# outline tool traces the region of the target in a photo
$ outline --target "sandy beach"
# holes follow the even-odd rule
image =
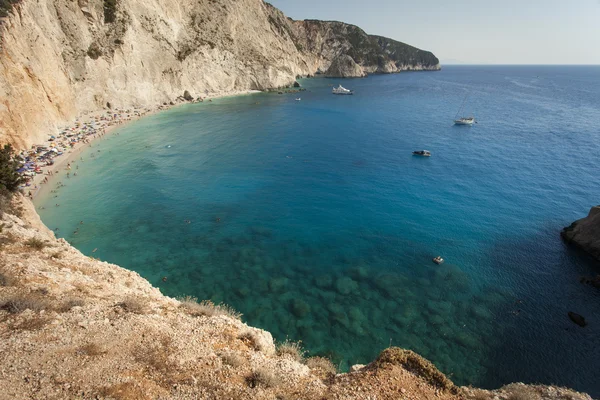
[[[31,177],[29,186],[23,188],[23,192],[32,200],[44,194],[55,187],[55,183],[68,173],[77,173],[70,166],[76,164],[81,153],[89,146],[114,134],[115,130],[141,118],[153,115],[162,111],[168,110],[183,104],[191,104],[184,101],[180,101],[174,104],[165,103],[151,107],[107,110],[101,110],[81,115],[70,124],[58,131],[70,131],[81,134],[81,129],[95,123],[99,124],[96,133],[87,135],[84,140],[78,140],[71,148],[67,147],[63,154],[53,157],[53,165],[39,165],[40,172]],[[219,94],[213,94],[203,98],[201,102],[209,102],[214,99],[242,95],[260,93],[260,91],[237,91]],[[43,144],[49,146],[55,142],[50,140]],[[56,133],[49,133],[49,135],[56,135]]]

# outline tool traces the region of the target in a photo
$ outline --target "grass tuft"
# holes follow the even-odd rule
[[[49,308],[48,302],[37,295],[30,293],[23,293],[14,296],[6,301],[0,305],[0,308],[5,310],[13,314],[20,314],[26,310],[30,310],[34,312],[38,312]]]
[[[267,388],[277,387],[280,383],[280,379],[277,378],[274,373],[268,370],[267,368],[262,367],[253,370],[246,378],[246,382],[250,388],[262,387]]]
[[[68,312],[73,308],[76,307],[83,307],[85,304],[84,300],[77,298],[70,298],[62,302],[57,308],[56,306],[56,311],[61,313]]]
[[[44,249],[47,245],[45,242],[37,238],[33,237],[31,238],[25,242],[26,245],[36,250],[40,251]]]
[[[252,330],[248,329],[239,334],[238,337],[241,341],[249,347],[257,351],[262,351],[263,349],[256,335]]]
[[[277,346],[277,355],[282,356],[287,356],[297,362],[302,362],[304,358],[306,352],[301,346],[301,342],[292,342],[287,339],[282,343]]]
[[[238,368],[245,364],[246,361],[244,357],[236,353],[230,352],[226,353],[223,353],[219,355],[224,365],[228,365],[234,368]]]
[[[146,304],[141,298],[134,297],[130,297],[121,302],[116,305],[120,307],[128,312],[139,314],[146,314],[148,311]]]
[[[311,357],[306,360],[305,363],[308,367],[320,377],[324,379],[328,378],[337,374],[337,369],[335,365],[328,358],[322,357]]]
[[[178,299],[180,302],[180,307],[186,310],[189,315],[196,316],[205,316],[209,317],[221,315],[227,316],[234,319],[240,320],[242,315],[231,307],[224,304],[215,304],[209,300],[205,300],[198,302],[196,297],[186,296]]]
[[[95,343],[89,343],[85,345],[84,345],[77,350],[77,353],[85,355],[91,357],[95,356],[99,356],[107,353],[107,351],[101,347],[101,346]]]

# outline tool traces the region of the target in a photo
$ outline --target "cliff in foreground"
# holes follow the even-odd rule
[[[600,261],[600,205],[598,206],[592,207],[587,217],[581,219],[574,222],[568,227],[564,228],[561,235],[565,242],[576,246],[588,253],[596,259]]]
[[[434,399],[559,399],[590,400],[590,396],[555,387],[515,384],[493,391],[457,387],[432,364],[411,351],[394,348],[385,349],[370,365],[353,367],[354,372],[339,374],[329,360],[321,358],[304,358],[298,347],[290,343],[276,344],[269,332],[247,326],[234,311],[224,306],[187,299],[181,301],[164,296],[136,273],[85,256],[44,227],[29,201],[21,198],[14,207],[21,217],[5,212],[0,221],[0,338],[0,399],[55,399],[72,398],[95,399],[302,399]]]
[[[353,69],[331,73],[336,76],[362,76],[368,73],[388,73],[406,70],[439,70],[439,60],[432,54],[389,39],[372,37],[357,27],[339,22],[293,21],[277,9],[260,0],[5,0],[0,4],[0,143],[13,143],[18,149],[44,142],[59,127],[83,114],[104,109],[152,106],[173,101],[188,91],[190,98],[241,91],[270,89],[292,85],[297,77],[328,71],[335,59],[342,57],[350,60]]]

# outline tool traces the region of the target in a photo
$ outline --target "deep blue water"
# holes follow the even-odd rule
[[[340,82],[321,78],[303,80],[302,102],[293,101],[298,95],[256,94],[179,107],[132,123],[83,152],[76,178],[62,179],[66,187],[38,202],[43,221],[83,252],[123,266],[139,272],[169,296],[191,295],[230,304],[243,313],[246,322],[270,330],[278,340],[301,340],[311,355],[328,355],[343,367],[372,360],[389,343],[414,350],[430,359],[457,383],[496,387],[512,381],[551,383],[573,387],[600,397],[600,291],[580,283],[578,278],[599,273],[598,264],[563,245],[558,232],[600,202],[600,67],[463,67],[447,67],[437,73],[405,73],[341,82],[357,92],[355,96],[331,96],[331,86]],[[463,114],[474,114],[480,122],[472,127],[454,127],[451,121],[468,93]],[[582,329],[568,321],[568,310],[584,314],[590,325]],[[412,157],[411,150],[430,149],[432,158]],[[439,267],[430,260],[440,254],[447,261]]]

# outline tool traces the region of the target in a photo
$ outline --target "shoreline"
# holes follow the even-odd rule
[[[124,127],[128,124],[139,120],[177,107],[186,104],[195,104],[222,98],[263,93],[257,90],[243,90],[205,96],[201,101],[188,102],[180,101],[174,104],[164,103],[159,105],[147,107],[122,109],[118,108],[113,110],[105,109],[81,114],[59,131],[80,129],[99,120],[105,122],[96,133],[86,136],[84,140],[77,141],[74,146],[61,154],[53,158],[53,164],[40,166],[41,172],[31,177],[30,184],[21,189],[24,195],[33,203],[48,191],[56,180],[70,170],[67,166],[76,161],[76,157],[89,147],[93,147],[93,143],[103,139],[108,135],[114,134],[117,129]],[[108,114],[114,115],[110,120],[100,120]],[[54,141],[48,140],[43,144],[49,147]],[[118,116],[115,120],[114,114]]]

